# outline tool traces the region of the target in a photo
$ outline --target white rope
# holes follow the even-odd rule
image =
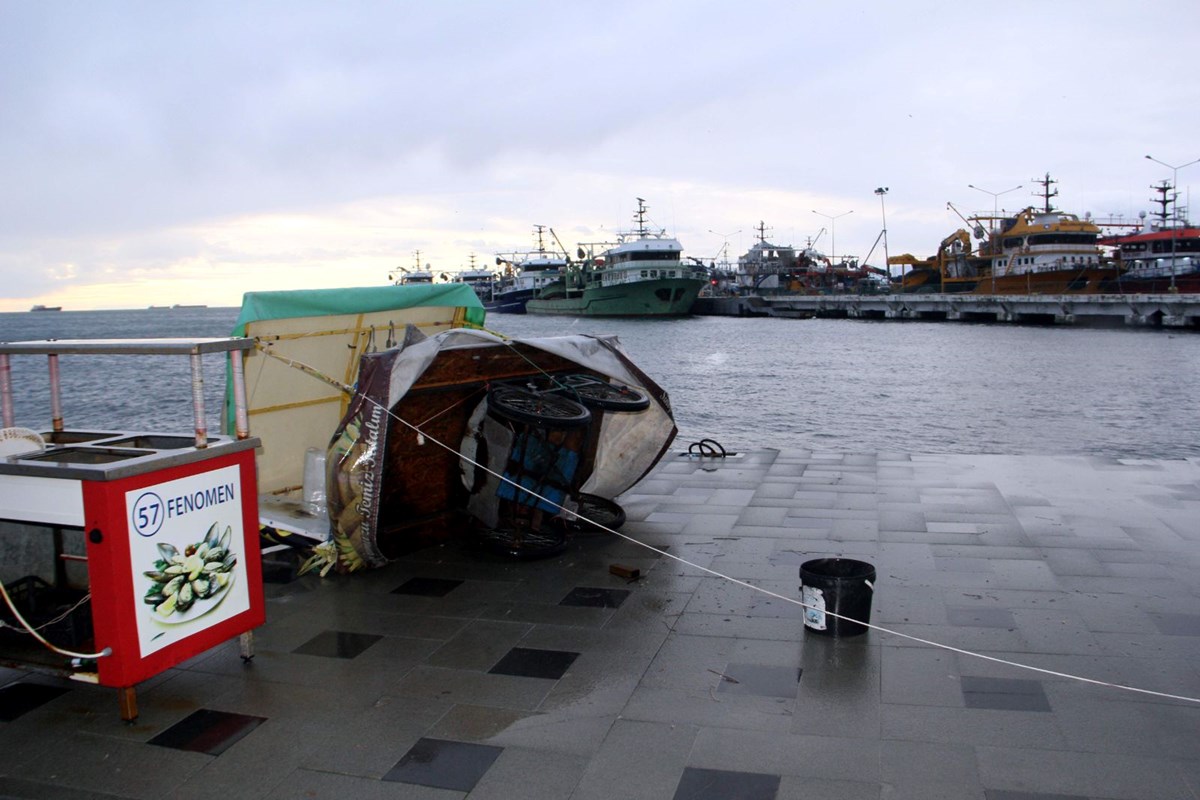
[[[710,575],[765,595],[810,610],[821,611],[833,618],[856,623],[884,634],[898,637],[932,647],[1020,669],[1103,687],[1167,699],[1200,704],[1200,698],[1155,691],[1047,669],[959,648],[846,617],[824,609],[815,608],[791,597],[785,596],[692,562],[599,523],[587,520],[591,525],[662,556]],[[431,436],[426,435],[417,427],[387,409],[372,398],[362,394],[365,399],[381,408],[384,412],[421,436],[484,471],[536,498],[577,517],[584,517],[527,488],[518,485],[510,479],[463,455],[457,450]]]
[[[0,582],[0,594],[10,610],[24,629],[48,649],[65,656],[87,660],[93,660],[112,655],[112,647],[107,647],[99,653],[79,653],[63,649],[54,645],[41,636],[22,616],[9,596],[2,582]]]

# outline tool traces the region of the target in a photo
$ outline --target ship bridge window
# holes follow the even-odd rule
[[[1036,245],[1065,244],[1091,245],[1095,243],[1098,235],[1090,233],[1070,233],[1058,232],[1056,233],[1034,234],[1029,237],[1029,245]]]

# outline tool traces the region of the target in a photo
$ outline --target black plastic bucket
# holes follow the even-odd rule
[[[863,624],[870,621],[871,605],[876,575],[874,566],[869,563],[852,559],[825,558],[808,561],[802,564],[799,571],[801,585],[802,601],[805,605],[804,622],[806,629],[820,635],[835,636],[852,636],[864,633],[869,629]],[[826,612],[839,615],[835,617]]]

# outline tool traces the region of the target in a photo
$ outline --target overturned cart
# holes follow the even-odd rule
[[[477,330],[453,330],[428,338],[411,328],[400,347],[362,357],[356,393],[333,438],[326,458],[328,503],[339,569],[379,566],[408,551],[469,529],[478,542],[518,557],[546,555],[562,549],[573,532],[591,523],[612,529],[624,518],[613,499],[639,481],[663,455],[677,433],[666,393],[629,360],[614,337],[580,335],[508,340]]]

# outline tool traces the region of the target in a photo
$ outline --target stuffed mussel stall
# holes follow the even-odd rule
[[[490,548],[515,557],[537,557],[560,551],[573,531],[588,524],[613,529],[624,519],[613,499],[641,479],[663,455],[677,433],[666,393],[629,360],[614,337],[580,335],[510,340],[480,330],[456,329],[428,337],[410,327],[397,347],[361,357],[355,394],[333,437],[327,456],[327,498],[334,546],[327,553],[342,571],[381,565],[403,553],[466,531]]]
[[[405,552],[462,534],[511,556],[529,557],[553,553],[590,520],[613,530],[624,518],[613,499],[638,481],[662,456],[676,434],[667,394],[629,360],[614,337],[576,335],[513,341],[481,330],[485,312],[474,292],[464,283],[248,293],[233,334],[255,340],[244,364],[251,427],[263,444],[257,458],[260,518],[267,536],[314,553],[306,568],[351,570],[383,564]]]

